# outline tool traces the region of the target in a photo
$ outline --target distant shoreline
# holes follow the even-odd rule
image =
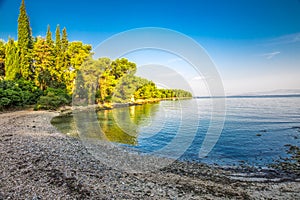
[[[289,97],[291,98],[300,97],[300,94],[289,94],[285,95],[234,95],[230,96],[232,95],[226,96],[207,96],[200,97],[198,96],[192,98],[196,99],[204,99],[221,98],[230,98],[228,99],[233,98],[285,98]]]
[[[100,104],[82,105],[74,105],[69,108],[70,107],[66,107],[69,109],[64,110],[63,107],[60,109],[58,109],[64,111],[62,112],[69,110],[80,110],[78,111],[85,110],[94,109],[97,111],[105,110],[109,110],[119,108],[134,106],[137,106],[147,104],[157,103],[163,101],[173,101],[184,100],[193,99],[193,97],[174,97],[172,98],[165,98],[147,99],[143,99],[137,100],[133,102],[121,103],[108,103]]]

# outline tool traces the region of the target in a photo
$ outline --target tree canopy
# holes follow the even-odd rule
[[[20,7],[20,11],[18,21],[18,45],[20,54],[19,57],[19,62],[22,76],[29,81],[32,77],[32,61],[31,51],[33,47],[32,34],[30,25],[29,18],[26,12],[25,4],[24,0],[22,0],[21,6]]]
[[[160,89],[152,82],[134,75],[137,69],[136,64],[124,58],[113,60],[105,58],[92,59],[92,46],[79,41],[69,41],[66,27],[61,30],[60,25],[56,26],[54,40],[53,38],[50,25],[47,26],[45,37],[40,37],[33,38],[28,15],[27,14],[24,0],[22,0],[19,12],[18,23],[18,41],[9,38],[7,42],[0,40],[0,85],[3,86],[0,91],[1,100],[0,105],[0,109],[15,105],[20,106],[30,103],[38,103],[38,108],[51,108],[69,103],[72,95],[76,99],[80,99],[79,103],[92,104],[97,103],[102,104],[116,102],[128,102],[141,99],[182,97],[191,97],[190,93],[182,90]],[[34,97],[27,94],[34,91],[39,91]],[[29,87],[25,87],[26,83]],[[25,88],[23,92],[20,91]]]

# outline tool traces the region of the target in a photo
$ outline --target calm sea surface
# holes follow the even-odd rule
[[[224,127],[219,138],[213,138],[217,141],[214,147],[207,156],[203,158],[199,158],[199,151],[202,145],[211,121],[211,99],[196,99],[176,101],[163,101],[159,103],[128,107],[111,110],[100,111],[96,113],[101,130],[106,137],[98,136],[91,132],[86,127],[86,137],[102,140],[108,140],[122,146],[127,146],[142,153],[155,153],[163,156],[177,158],[184,160],[197,161],[212,164],[218,164],[224,166],[234,166],[242,163],[247,165],[264,167],[281,157],[286,157],[287,144],[300,146],[300,97],[277,97],[267,98],[250,97],[246,98],[226,98],[226,113]],[[58,117],[53,119],[52,122],[58,129],[64,133],[78,137],[77,126],[73,117]],[[87,121],[81,121],[80,124],[88,124],[89,117],[82,117]],[[82,112],[87,116],[90,114]],[[167,150],[164,149],[168,146]]]

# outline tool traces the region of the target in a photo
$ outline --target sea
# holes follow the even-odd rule
[[[282,95],[280,96],[236,96],[224,98],[197,98],[182,100],[161,101],[156,103],[117,108],[111,110],[91,111],[83,111],[84,118],[78,124],[72,115],[56,117],[52,120],[52,124],[63,133],[75,137],[89,137],[93,140],[100,140],[127,147],[133,151],[143,154],[149,154],[181,160],[224,166],[238,166],[242,165],[258,167],[267,167],[278,160],[290,157],[288,153],[289,146],[300,146],[300,95]],[[97,121],[92,123],[98,123],[99,132],[89,128],[89,124],[94,118],[88,116],[96,116]],[[86,129],[78,128],[81,124],[86,124]]]

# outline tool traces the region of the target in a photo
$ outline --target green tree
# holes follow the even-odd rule
[[[63,82],[63,72],[66,64],[66,67],[68,64],[64,62],[64,60],[67,61],[67,59],[64,59],[65,52],[62,51],[62,44],[60,31],[60,27],[58,24],[56,28],[55,41],[55,47],[56,61],[55,68],[57,72],[56,77],[57,75],[58,82]]]
[[[33,47],[32,34],[29,21],[29,18],[26,12],[24,0],[22,0],[21,6],[20,7],[20,11],[18,21],[18,44],[20,56],[20,63],[19,61],[21,71],[21,75],[26,79],[31,79],[32,77],[33,70],[32,69],[32,57],[31,52]]]
[[[141,78],[133,75],[134,74],[130,74],[122,77],[118,83],[114,92],[113,101],[122,103],[129,102],[134,95],[137,90],[150,82],[146,79]]]
[[[122,58],[120,59],[116,59],[116,60],[112,62],[111,67],[111,75],[115,76],[115,79],[119,79],[120,78],[124,75],[129,74],[134,74],[136,71],[136,64],[128,61],[126,58]]]
[[[5,54],[5,78],[8,80],[15,80],[20,73],[19,62],[19,53],[17,45],[14,41],[14,40],[10,38],[6,45]]]
[[[33,53],[35,72],[34,80],[36,85],[39,86],[41,90],[44,90],[49,86],[53,87],[55,85],[56,81],[56,77],[55,76],[56,72],[54,68],[55,64],[54,50],[53,48],[46,40],[42,38],[38,38],[37,41],[34,46]]]
[[[64,26],[62,33],[63,31],[61,42],[61,48],[63,52],[66,52],[68,48],[69,42],[67,36],[67,31],[65,27]]]
[[[62,49],[61,40],[60,29],[60,25],[57,25],[55,35],[55,45],[56,53],[59,54],[61,53],[61,47]]]
[[[94,104],[96,101],[95,97],[96,98],[95,94],[97,93],[98,85],[98,81],[101,75],[107,66],[110,62],[110,60],[106,58],[102,58],[97,60],[93,60],[91,56],[82,64],[82,65],[80,70],[78,71],[76,81],[76,87],[77,89],[79,84],[80,86],[79,72],[82,73],[82,77],[84,82],[84,91],[85,89],[87,95],[86,97],[88,101],[89,104]]]
[[[0,40],[0,81],[2,76],[3,78],[5,75],[5,50],[6,52],[5,48],[5,44],[3,40]]]
[[[100,77],[99,82],[99,96],[98,100],[102,103],[107,102],[111,102],[117,85],[122,77],[129,74],[133,75],[135,73],[136,69],[136,64],[128,61],[127,59],[123,58],[114,61],[110,63],[107,62],[107,65],[104,65],[105,67]],[[118,94],[118,96],[123,96],[122,94]]]
[[[50,25],[47,26],[46,41],[49,46],[53,46],[54,44],[52,37],[52,31],[51,33]]]
[[[52,33],[50,27],[48,24],[46,36],[46,40],[47,46],[45,50],[47,51],[49,56],[46,58],[49,63],[48,68],[49,73],[50,71],[51,80],[52,82],[51,87],[58,87],[62,81],[62,77],[61,79],[62,73],[62,68],[61,63],[58,62],[63,60],[61,58],[61,57],[57,51],[57,49],[52,38]],[[56,41],[58,40],[56,37]]]
[[[71,94],[73,91],[75,84],[75,82],[77,71],[81,69],[81,66],[88,57],[90,57],[92,48],[90,45],[83,44],[82,42],[77,41],[75,42],[71,42],[68,46],[68,48],[65,56],[66,56],[64,61],[67,65],[64,66],[63,73],[63,79],[66,85],[67,91]]]
[[[148,83],[144,84],[142,87],[138,88],[136,92],[134,94],[135,99],[147,99],[154,98],[157,90],[156,86],[152,81],[148,81]]]

